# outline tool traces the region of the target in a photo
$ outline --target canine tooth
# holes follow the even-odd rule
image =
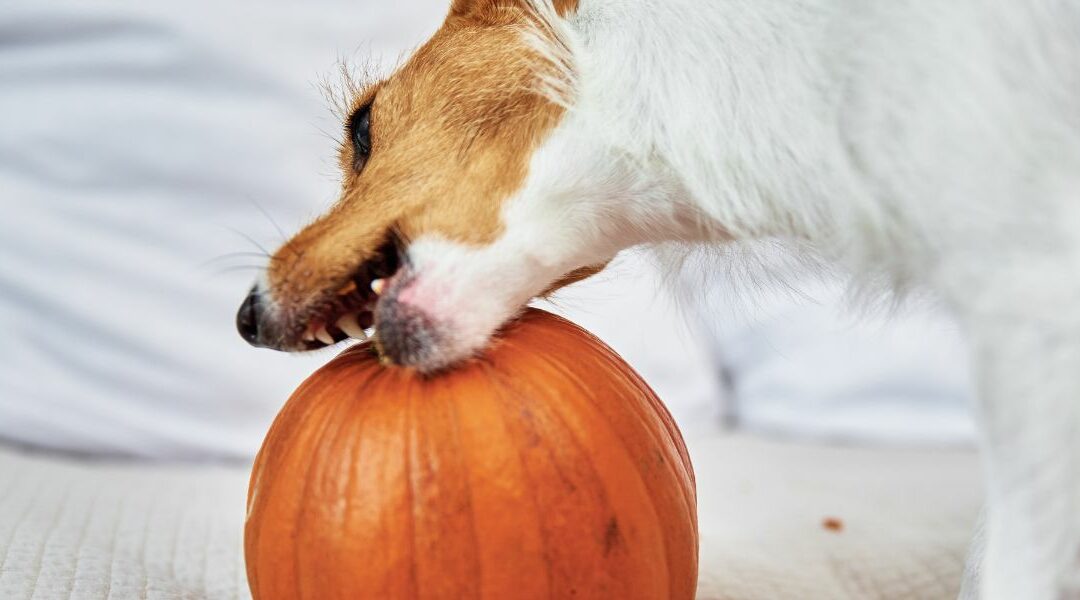
[[[333,337],[330,335],[325,326],[321,326],[315,333],[315,337],[320,341],[328,345],[334,344]]]
[[[370,284],[370,286],[373,292],[378,295],[381,295],[385,287],[385,280],[381,278],[377,279],[373,279]]]
[[[349,294],[356,290],[357,286],[355,281],[350,280],[347,284],[340,289],[337,293],[340,296],[348,295]]]
[[[356,314],[347,314],[337,321],[336,326],[351,337],[361,341],[366,340],[368,336],[362,327],[360,327]]]
[[[305,341],[311,342],[315,341],[315,336],[311,328],[309,328],[304,331],[302,338]]]

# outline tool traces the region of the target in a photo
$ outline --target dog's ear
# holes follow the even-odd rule
[[[491,0],[453,0],[450,9],[450,16],[465,17],[480,11],[483,5],[488,5],[496,3]]]
[[[536,9],[538,5],[550,2],[560,17],[577,10],[579,0],[452,0],[450,12],[451,17],[469,18],[488,23],[497,23],[505,20],[507,14],[517,10],[531,11]]]

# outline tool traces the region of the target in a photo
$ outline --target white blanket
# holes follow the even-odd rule
[[[979,502],[975,457],[967,451],[925,451],[873,450],[784,443],[737,436],[706,439],[691,445],[698,478],[702,540],[701,599],[714,600],[850,600],[951,599],[955,596],[965,545]],[[7,600],[95,599],[220,600],[248,598],[241,549],[247,468],[240,466],[169,467],[127,463],[91,463],[0,450],[0,598]],[[826,518],[838,519],[839,532],[822,526]]]

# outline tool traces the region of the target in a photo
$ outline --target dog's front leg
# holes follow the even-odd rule
[[[1032,261],[1026,256],[1021,268],[978,290],[965,302],[974,350],[987,477],[986,542],[980,584],[982,600],[1051,600],[1080,599],[1080,571],[1077,564],[1080,547],[1080,327],[1080,289],[1076,272],[1059,268],[1066,263]]]
[[[981,572],[983,565],[986,546],[986,512],[985,507],[979,514],[968,550],[960,589],[957,600],[978,600],[981,586]]]

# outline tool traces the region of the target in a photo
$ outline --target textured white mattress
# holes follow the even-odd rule
[[[976,459],[969,451],[874,450],[773,442],[741,436],[725,436],[691,443],[698,477],[702,538],[702,583],[699,598],[722,600],[837,599],[950,599],[955,596],[967,538],[980,501]],[[200,466],[182,467],[106,462],[87,463],[53,456],[33,456],[0,449],[0,597],[4,600],[39,599],[221,599],[248,598],[240,549],[247,474],[245,467]],[[840,532],[822,527],[824,518],[840,519]]]

